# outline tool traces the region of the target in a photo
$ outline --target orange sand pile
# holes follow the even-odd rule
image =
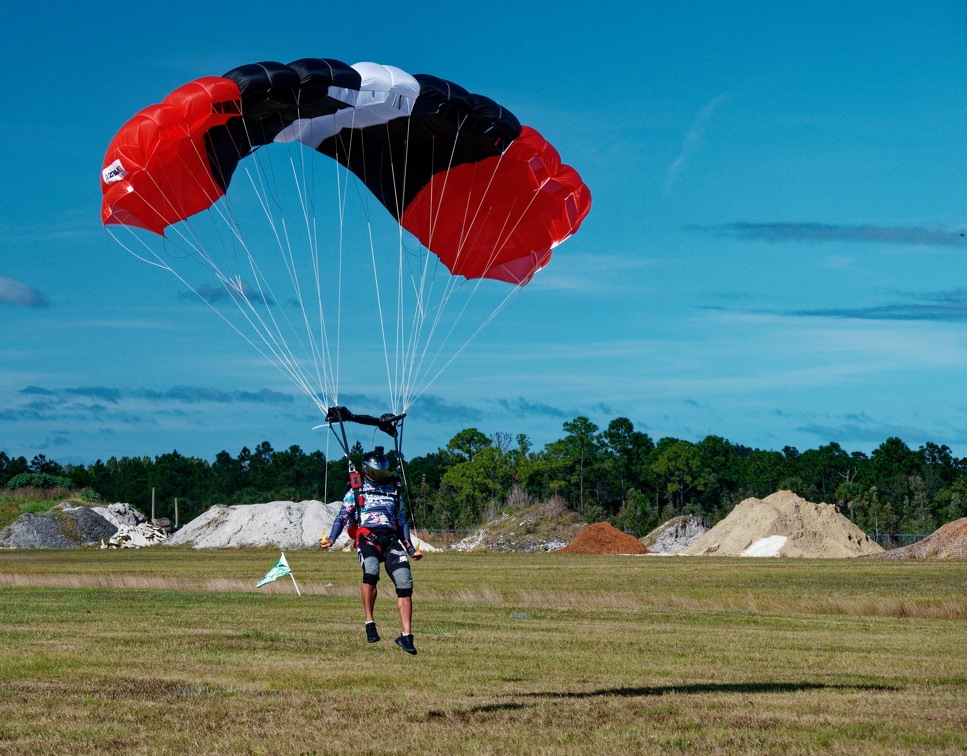
[[[896,559],[915,558],[967,559],[967,518],[962,518],[946,524],[929,536],[920,541],[904,547],[887,551],[881,554],[874,555],[874,558]]]
[[[555,553],[586,554],[644,554],[648,551],[635,537],[622,532],[606,522],[597,522],[581,530],[564,548]]]

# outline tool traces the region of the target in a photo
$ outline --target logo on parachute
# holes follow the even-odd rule
[[[124,179],[128,173],[122,165],[119,159],[116,159],[102,170],[102,179],[107,184],[115,183]]]

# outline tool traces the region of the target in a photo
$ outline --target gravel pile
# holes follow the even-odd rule
[[[926,558],[947,559],[967,559],[967,518],[962,518],[946,524],[922,540],[904,547],[893,549],[874,555],[870,558],[895,559]]]
[[[117,526],[93,509],[64,502],[53,507],[48,512],[40,514],[25,513],[10,525],[0,531],[0,548],[74,548],[97,545],[104,539],[112,537],[118,530]]]

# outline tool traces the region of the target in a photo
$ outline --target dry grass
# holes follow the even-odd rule
[[[298,598],[287,578],[255,592],[254,584],[277,559],[277,552],[258,550],[207,552],[155,548],[134,553],[92,550],[0,553],[0,753],[346,753],[539,753],[718,752],[963,753],[967,746],[967,637],[962,611],[967,589],[967,567],[961,563],[812,562],[471,554],[432,554],[415,566],[417,658],[401,654],[392,642],[394,601],[384,588],[376,606],[384,641],[370,647],[363,641],[358,598],[358,568],[351,554],[287,553],[305,596]],[[929,616],[942,606],[959,620]]]

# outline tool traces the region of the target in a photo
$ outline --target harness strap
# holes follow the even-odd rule
[[[361,529],[360,525],[361,521],[361,513],[365,502],[365,498],[362,490],[363,486],[362,475],[353,468],[351,461],[349,474],[351,487],[355,504],[353,514],[353,521],[347,528],[347,533],[353,540],[358,547],[358,534]]]
[[[365,538],[372,533],[368,528],[362,527],[355,527],[354,525],[353,530],[356,532],[351,534],[351,536],[354,540],[354,545],[358,550],[360,540]],[[375,545],[378,551],[378,545],[374,544]]]

